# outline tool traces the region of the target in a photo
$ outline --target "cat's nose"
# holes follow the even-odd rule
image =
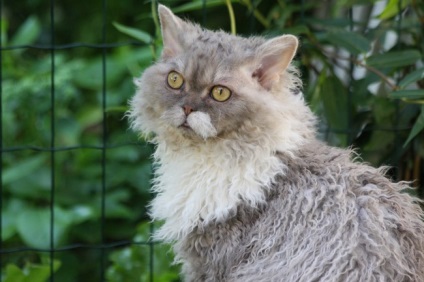
[[[185,115],[187,116],[192,112],[195,110],[191,107],[192,106],[184,105],[183,108]]]

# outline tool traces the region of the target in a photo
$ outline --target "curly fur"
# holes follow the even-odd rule
[[[136,80],[137,93],[131,101],[130,118],[134,129],[144,134],[155,133],[152,141],[157,146],[154,156],[157,168],[153,189],[157,194],[150,207],[152,219],[165,221],[156,235],[158,239],[173,243],[177,262],[182,264],[182,272],[186,281],[424,281],[424,226],[419,201],[402,191],[409,188],[407,183],[395,183],[384,177],[384,168],[377,169],[353,160],[351,151],[329,147],[315,139],[315,118],[306,105],[302,97],[293,93],[301,85],[295,70],[290,64],[298,41],[290,35],[267,41],[258,37],[246,39],[219,32],[212,32],[178,18],[167,8],[161,5],[159,9],[165,45],[161,60],[146,70],[140,79]],[[227,86],[236,92],[229,102],[220,104],[209,100],[207,89],[216,84]],[[182,90],[169,89],[164,82],[169,71],[178,71],[186,78]],[[196,112],[186,116],[181,107],[186,104],[196,105]],[[188,124],[190,129],[182,128],[182,124]]]
[[[285,173],[280,174],[266,195],[266,201],[255,208],[239,204],[236,214],[224,222],[199,227],[187,237],[177,242],[175,246],[179,261],[184,262],[184,271],[187,275],[187,281],[423,281],[424,273],[423,236],[424,226],[421,220],[422,213],[409,194],[399,192],[408,187],[405,183],[392,183],[382,175],[382,170],[352,162],[348,151],[328,147],[318,142],[314,142],[299,150],[296,157],[278,154],[281,161],[288,164]]]

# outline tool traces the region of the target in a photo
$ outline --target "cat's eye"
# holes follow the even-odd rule
[[[223,102],[228,100],[231,96],[231,91],[227,88],[223,86],[217,85],[219,86],[214,86],[212,89],[211,94],[210,94],[213,99],[219,102]]]
[[[168,75],[167,82],[170,87],[174,89],[178,89],[181,88],[184,82],[184,80],[183,76],[179,73],[175,71],[171,71]]]

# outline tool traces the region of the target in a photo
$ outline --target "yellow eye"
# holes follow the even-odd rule
[[[184,79],[182,75],[175,71],[171,71],[168,75],[167,81],[169,86],[174,89],[180,89],[184,82]]]
[[[219,102],[223,102],[228,100],[231,96],[231,91],[227,88],[223,86],[219,86],[219,85],[213,87],[211,93],[211,97],[215,100]]]

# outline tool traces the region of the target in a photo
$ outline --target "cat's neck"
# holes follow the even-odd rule
[[[158,238],[164,240],[177,240],[193,230],[200,225],[205,225],[215,222],[224,221],[234,214],[239,204],[249,205],[254,207],[265,201],[265,190],[269,189],[274,179],[279,173],[283,173],[285,166],[276,155],[273,149],[265,144],[262,146],[243,144],[238,141],[229,139],[216,142],[211,140],[200,143],[195,146],[190,146],[186,143],[164,142],[158,142],[155,158],[159,165],[156,172],[157,176],[154,185],[154,189],[158,194],[151,204],[151,214],[154,219],[165,220],[165,223],[158,233]]]

